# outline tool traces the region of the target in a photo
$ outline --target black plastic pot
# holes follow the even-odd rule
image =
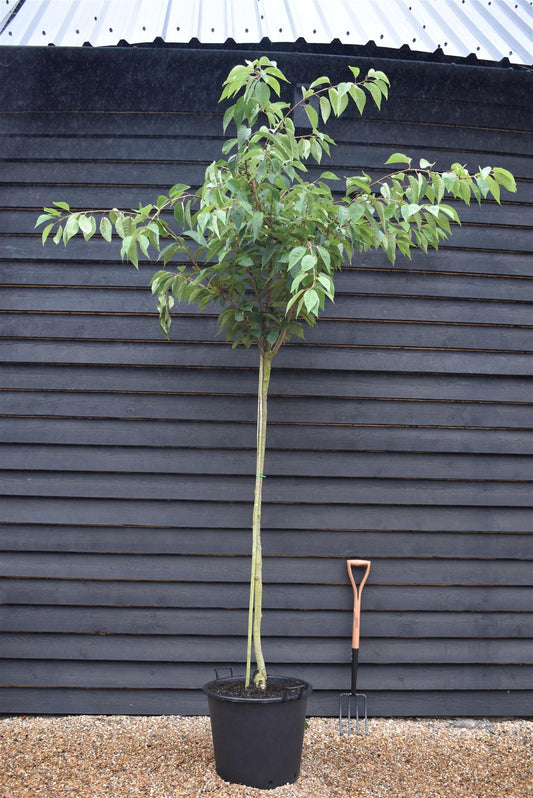
[[[230,677],[214,680],[203,687],[208,699],[217,774],[226,781],[263,789],[272,789],[281,785],[295,782],[299,775],[306,715],[307,697],[312,687],[305,681],[287,677],[269,676],[269,685],[277,688],[277,695],[253,697],[238,695],[224,695],[224,689],[245,684],[242,678]]]

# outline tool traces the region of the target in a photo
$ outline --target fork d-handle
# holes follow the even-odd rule
[[[352,647],[351,689],[351,694],[355,696],[357,685],[357,676],[360,634],[361,595],[370,570],[371,562],[367,560],[354,560],[347,560],[347,568],[354,595],[353,612]],[[356,568],[364,568],[365,570],[359,583],[356,582],[353,571]]]

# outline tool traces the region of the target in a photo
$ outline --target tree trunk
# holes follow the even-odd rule
[[[261,642],[262,596],[262,561],[261,528],[262,488],[263,487],[267,421],[267,401],[270,378],[272,356],[260,352],[258,384],[256,457],[256,475],[254,497],[252,535],[252,555],[250,587],[247,651],[245,686],[249,686],[250,682],[252,643],[256,662],[256,673],[254,677],[255,686],[265,689],[267,677]]]

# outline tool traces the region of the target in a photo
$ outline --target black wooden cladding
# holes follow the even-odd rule
[[[75,207],[128,206],[150,200],[173,182],[200,183],[205,165],[220,154],[219,82],[244,53],[156,50],[6,49],[2,52],[0,244],[0,425],[1,499],[0,560],[0,713],[205,713],[200,687],[221,664],[242,669],[246,616],[254,442],[256,354],[232,350],[217,337],[214,317],[179,307],[169,343],[162,340],[147,285],[152,267],[143,263],[138,272],[118,262],[116,248],[99,241],[42,248],[33,224],[41,206],[62,198]],[[533,379],[533,190],[531,74],[523,71],[362,59],[392,76],[392,98],[381,110],[332,122],[331,131],[340,144],[331,161],[346,176],[362,168],[382,175],[384,161],[393,150],[430,158],[442,167],[459,160],[473,169],[488,164],[512,169],[518,179],[519,194],[462,209],[463,225],[436,255],[415,254],[392,268],[379,252],[363,256],[339,277],[337,299],[303,343],[290,343],[279,355],[273,372],[265,497],[265,650],[273,672],[297,673],[313,682],[312,714],[335,714],[338,692],[348,687],[352,596],[345,569],[346,557],[370,557],[373,565],[363,599],[359,687],[369,694],[369,710],[374,715],[530,715],[532,703]],[[344,80],[349,59],[285,53],[277,59],[294,81],[304,83],[322,73]]]

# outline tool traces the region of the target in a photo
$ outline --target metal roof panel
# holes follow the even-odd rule
[[[343,44],[363,45],[371,42],[395,50],[407,44],[413,51],[433,52],[440,48],[446,55],[465,57],[472,54],[483,60],[499,61],[507,57],[511,63],[533,65],[533,0],[6,0],[0,27],[0,44],[24,46],[80,46],[86,43],[96,46],[111,46],[123,41],[133,44],[152,42],[159,38],[167,42],[188,43],[194,40],[207,44],[223,43],[231,39],[238,43],[258,43],[265,38],[273,42],[293,42],[302,37],[308,43],[327,44],[337,39]]]

